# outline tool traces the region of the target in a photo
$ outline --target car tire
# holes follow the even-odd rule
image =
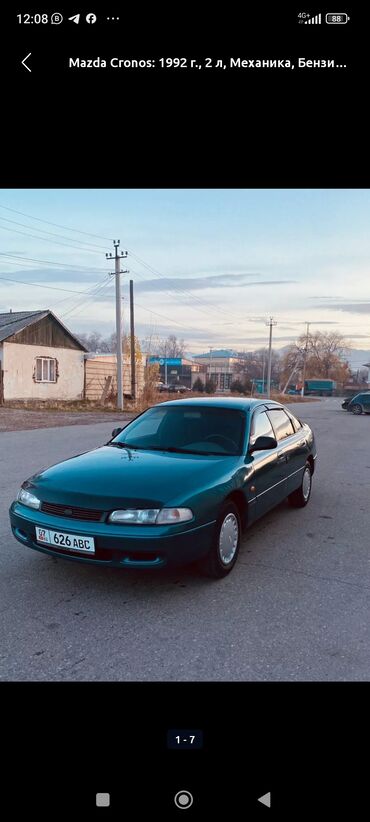
[[[291,506],[297,508],[301,508],[306,506],[310,498],[312,487],[312,470],[308,462],[306,462],[302,477],[301,486],[288,496],[288,501]]]
[[[228,575],[236,563],[240,547],[241,531],[241,526],[240,515],[237,507],[232,501],[223,506],[217,521],[216,529],[212,547],[204,559],[198,564],[203,574],[214,579],[220,579]],[[232,542],[231,546],[231,555],[227,558],[226,551],[229,547],[230,540]]]
[[[351,408],[352,413],[356,415],[361,415],[362,413],[362,406],[359,404],[354,404]]]

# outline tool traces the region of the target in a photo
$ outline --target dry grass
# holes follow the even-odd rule
[[[4,407],[9,408],[34,411],[42,411],[81,412],[92,412],[103,411],[108,412],[112,411],[117,413],[117,408],[115,404],[111,402],[103,404],[98,401],[78,400],[74,401],[52,400],[19,400],[5,401]]]
[[[286,404],[319,401],[319,397],[312,396],[308,397],[303,397],[300,395],[290,395],[282,394],[271,392],[271,399],[286,405]]]
[[[117,407],[115,401],[111,400],[103,404],[99,401],[83,400],[70,401],[58,400],[20,400],[6,401],[2,407],[34,411],[79,412],[97,412],[102,411],[117,414]],[[179,400],[189,397],[221,397],[223,394],[209,395],[205,393],[191,392],[184,394],[160,393],[153,389],[146,389],[141,397],[137,400],[124,399],[124,411],[135,415],[160,402],[165,402],[169,400]],[[272,392],[271,399],[286,404],[318,401],[318,397],[302,397],[298,395],[285,395]],[[232,393],[224,396],[232,396],[237,398],[247,396],[236,393]],[[261,395],[255,394],[252,398],[262,399]]]

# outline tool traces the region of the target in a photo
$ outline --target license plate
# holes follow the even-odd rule
[[[36,527],[36,541],[41,544],[46,544],[66,550],[76,551],[85,553],[94,554],[95,552],[94,538],[64,533]]]

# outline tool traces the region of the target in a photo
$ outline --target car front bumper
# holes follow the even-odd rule
[[[9,512],[13,535],[20,543],[40,552],[87,564],[116,567],[151,568],[169,565],[183,565],[200,559],[205,556],[211,547],[215,532],[215,520],[202,525],[179,530],[180,526],[150,526],[120,525],[108,523],[87,522],[54,516],[27,507],[16,501],[11,504]],[[35,526],[69,534],[94,537],[95,545],[95,555],[85,555],[79,552],[59,549],[54,546],[40,545],[36,540]]]

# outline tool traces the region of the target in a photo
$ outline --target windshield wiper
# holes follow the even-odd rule
[[[228,455],[221,452],[215,452],[203,450],[195,450],[178,447],[170,446],[167,447],[163,446],[145,446],[145,450],[156,450],[164,452],[177,453],[184,453],[198,455],[209,455],[224,456]]]
[[[137,449],[142,448],[142,446],[132,445],[128,443],[124,442],[110,442],[109,445],[122,448]]]
[[[154,445],[150,446],[145,446],[133,445],[123,442],[110,442],[109,445],[121,448],[131,449],[152,450],[173,453],[180,453],[209,456],[235,456],[237,455],[221,452],[217,452],[202,450],[193,450],[172,446],[167,447]]]

